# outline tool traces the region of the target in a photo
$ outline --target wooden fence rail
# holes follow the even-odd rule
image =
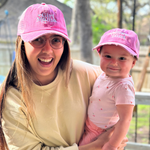
[[[145,105],[150,105],[150,93],[144,92],[135,92],[135,104],[138,105],[138,104]]]
[[[144,144],[131,142],[128,142],[126,147],[125,150],[150,150],[150,144]]]

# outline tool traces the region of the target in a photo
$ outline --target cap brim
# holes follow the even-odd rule
[[[56,34],[61,36],[68,40],[70,43],[71,41],[68,37],[68,36],[58,31],[50,30],[41,30],[43,31],[38,31],[27,33],[21,35],[22,40],[26,42],[32,41],[33,40],[41,36],[49,33],[52,34]]]
[[[137,57],[137,55],[133,50],[126,46],[122,44],[114,42],[108,42],[100,44],[99,44],[92,49],[95,50],[95,49],[98,50],[101,46],[108,45],[113,45],[120,46],[127,50],[130,54]]]

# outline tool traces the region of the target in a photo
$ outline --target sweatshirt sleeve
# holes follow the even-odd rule
[[[5,138],[6,138],[7,144],[9,149],[12,150],[56,150],[78,150],[78,148],[77,144],[74,143],[73,145],[65,147],[61,146],[55,147],[47,145],[45,143],[38,135],[34,129],[34,128],[31,120],[28,124],[26,113],[26,108],[24,104],[22,103],[21,98],[19,93],[20,92],[13,88],[9,89],[11,90],[8,90],[6,98],[4,104],[4,106],[2,114],[2,126]]]

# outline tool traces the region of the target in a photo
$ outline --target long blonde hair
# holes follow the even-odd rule
[[[31,95],[31,84],[32,86],[31,77],[32,76],[30,66],[25,53],[24,41],[22,40],[20,36],[18,36],[16,42],[16,47],[15,52],[16,50],[16,56],[11,68],[3,84],[2,83],[2,87],[0,95],[0,110],[1,114],[0,123],[0,146],[1,150],[8,150],[8,148],[4,135],[2,128],[1,122],[3,105],[8,88],[11,86],[17,89],[22,93],[22,97],[27,109],[27,119],[29,122],[29,116],[32,117],[30,116],[34,117],[34,104]],[[57,66],[64,70],[64,74],[66,81],[66,88],[68,84],[71,72],[72,64],[71,58],[70,55],[70,49],[69,45],[67,41],[65,41],[64,46],[64,50],[61,58]]]

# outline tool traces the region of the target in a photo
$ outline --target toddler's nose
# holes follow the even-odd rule
[[[114,66],[118,66],[117,60],[112,60],[111,65]]]

